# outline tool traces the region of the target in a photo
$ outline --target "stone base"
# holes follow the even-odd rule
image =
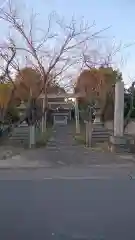
[[[130,140],[132,139],[128,139],[127,136],[122,136],[124,137],[118,136],[110,136],[109,146],[109,150],[112,152],[131,152],[131,149],[133,145],[133,141]]]
[[[112,143],[114,145],[126,145],[127,141],[128,140],[124,137],[118,136],[110,136],[110,143]]]

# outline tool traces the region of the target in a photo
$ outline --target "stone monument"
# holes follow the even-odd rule
[[[115,86],[115,101],[114,118],[114,136],[117,137],[123,137],[124,120],[124,82],[117,82]]]
[[[75,102],[75,114],[76,128],[76,133],[79,134],[80,133],[80,129],[79,116],[79,111],[78,104],[78,100],[76,97]]]
[[[123,81],[121,82],[117,82],[115,86],[115,101],[114,118],[114,129],[113,136],[110,137],[111,151],[118,151],[123,148],[123,149],[126,148],[127,143],[127,139],[124,136],[124,83]]]

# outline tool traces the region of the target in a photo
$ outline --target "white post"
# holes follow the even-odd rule
[[[43,134],[44,130],[44,117],[42,115],[41,126],[41,131]]]
[[[69,119],[71,122],[71,108],[69,111]]]
[[[42,117],[41,124],[41,131],[43,134],[45,130],[46,132],[46,111],[44,114],[45,107],[45,98],[44,96],[43,101],[42,107],[43,113],[44,113]]]
[[[87,147],[91,147],[92,145],[92,123],[87,121],[85,121],[86,127],[86,145]]]
[[[79,100],[75,99],[75,114],[76,128],[76,133],[80,133],[80,129],[79,118],[79,114],[78,105],[78,101]]]
[[[124,82],[117,82],[115,86],[115,102],[114,119],[114,135],[110,137],[110,144],[111,142],[110,148],[111,152],[119,152],[124,149],[127,149],[127,137],[126,139],[123,135],[124,131],[123,132],[124,120]]]
[[[46,132],[47,124],[47,112],[45,112],[44,119],[44,129]]]
[[[55,114],[53,117],[53,125],[55,125],[56,121]]]
[[[117,82],[115,86],[115,102],[114,119],[114,136],[117,136],[122,137],[123,135],[124,118],[124,82]]]
[[[29,147],[32,148],[35,146],[35,125],[30,125],[29,129],[30,131],[29,130],[30,136],[30,138]]]

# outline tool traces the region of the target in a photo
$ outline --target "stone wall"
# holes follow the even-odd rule
[[[135,135],[135,119],[131,120],[130,122],[127,126],[125,130],[125,133]],[[108,129],[113,131],[113,121],[109,121],[105,122],[105,127]]]

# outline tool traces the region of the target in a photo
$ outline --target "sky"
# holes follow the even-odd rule
[[[73,15],[77,18],[83,17],[90,24],[92,24],[94,20],[96,24],[95,28],[99,30],[104,28],[109,27],[109,28],[104,34],[108,42],[111,46],[112,41],[119,45],[120,43],[124,46],[129,46],[127,47],[122,47],[119,54],[121,59],[117,63],[123,74],[124,82],[129,84],[135,77],[135,71],[134,67],[135,59],[135,33],[134,29],[135,17],[135,0],[17,0],[12,0],[22,5],[26,4],[28,13],[32,9],[38,13],[44,27],[46,24],[47,17],[52,11],[56,11],[60,15],[65,17],[65,19],[70,20]],[[0,25],[0,36],[1,38],[4,30],[4,25]],[[3,4],[4,0],[0,0],[0,4]]]

